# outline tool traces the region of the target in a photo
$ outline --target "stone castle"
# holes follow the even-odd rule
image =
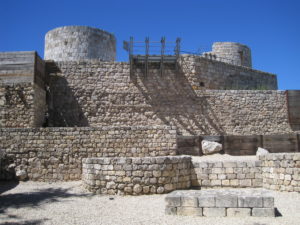
[[[286,91],[278,90],[276,75],[252,69],[251,50],[245,45],[229,42],[218,42],[213,44],[212,51],[198,55],[180,54],[174,63],[162,62],[139,63],[131,62],[116,62],[116,40],[114,35],[99,29],[81,26],[67,26],[48,31],[45,40],[45,54],[43,59],[35,52],[0,52],[0,121],[1,179],[12,179],[17,172],[27,179],[40,181],[75,180],[83,179],[90,190],[100,193],[116,193],[131,194],[164,193],[175,189],[193,186],[213,186],[258,187],[263,185],[276,189],[300,191],[299,168],[281,181],[271,177],[269,161],[275,161],[281,157],[288,163],[281,168],[290,168],[288,162],[299,166],[300,159],[298,153],[291,153],[269,158],[265,157],[262,161],[222,164],[192,164],[190,156],[179,155],[202,155],[200,140],[207,139],[222,143],[224,152],[233,155],[253,155],[258,147],[265,147],[273,153],[283,152],[298,152],[300,148],[300,91]]]

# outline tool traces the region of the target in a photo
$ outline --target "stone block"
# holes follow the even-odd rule
[[[251,208],[227,208],[227,216],[230,217],[240,217],[251,216]]]
[[[260,208],[258,207],[263,207],[263,201],[262,197],[256,196],[240,196],[238,199],[238,206],[241,207],[246,207],[244,208],[251,207],[251,208],[254,207]]]
[[[274,197],[270,196],[264,196],[263,199],[263,207],[266,208],[274,208]]]
[[[221,195],[217,195],[216,198],[216,207],[227,207],[234,208],[238,206],[238,200],[237,196],[232,195],[228,194],[229,195],[223,194]]]
[[[203,216],[203,213],[202,208],[188,207],[178,207],[177,210],[177,215],[190,216]]]
[[[215,204],[215,198],[214,196],[204,195],[203,196],[199,196],[198,199],[198,206],[201,207],[213,207],[217,206]]]
[[[181,206],[181,200],[180,196],[171,195],[167,195],[165,198],[166,205],[169,206]]]
[[[252,211],[252,216],[257,217],[275,217],[275,209],[273,208],[253,208]]]
[[[203,216],[210,217],[225,217],[226,215],[226,208],[203,208]]]
[[[181,197],[181,206],[197,207],[198,205],[198,201],[197,197],[193,196],[185,196]]]

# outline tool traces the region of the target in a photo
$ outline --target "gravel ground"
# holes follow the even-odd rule
[[[43,182],[22,182],[18,184],[10,183],[2,183],[0,186],[0,224],[54,224],[56,225],[81,224],[168,224],[172,225],[179,224],[181,225],[186,224],[190,225],[194,224],[209,225],[215,224],[230,225],[265,225],[269,224],[276,225],[300,225],[300,193],[294,193],[274,192],[275,204],[279,211],[282,215],[275,218],[213,218],[164,215],[164,195],[132,196],[112,196],[114,200],[110,200],[108,196],[93,195],[83,190],[80,182],[41,183]]]

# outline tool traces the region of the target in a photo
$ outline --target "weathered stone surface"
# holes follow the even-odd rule
[[[227,216],[230,217],[244,217],[251,216],[251,208],[227,208]]]
[[[248,195],[244,196],[239,196],[238,199],[238,207],[249,208],[254,208],[252,207],[260,208],[258,207],[262,208],[263,206],[263,200],[262,196],[251,196]]]
[[[202,208],[188,207],[178,207],[177,210],[177,215],[188,216],[203,216]]]
[[[226,215],[226,208],[203,208],[203,216],[210,217],[225,217]]]
[[[218,152],[222,150],[222,144],[216,142],[204,140],[201,143],[202,147],[202,151],[205,155],[214,153]]]
[[[253,208],[252,211],[252,216],[257,217],[275,217],[275,212],[274,208]]]
[[[216,207],[215,198],[215,196],[211,195],[207,195],[203,194],[205,195],[200,195],[198,198],[198,206],[201,207]]]

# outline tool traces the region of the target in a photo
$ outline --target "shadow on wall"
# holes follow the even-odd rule
[[[186,78],[181,70],[177,71],[175,70],[174,65],[165,65],[165,73],[161,76],[159,67],[153,63],[149,68],[149,72],[147,77],[144,75],[144,66],[136,66],[135,70],[131,78],[131,80],[143,95],[147,103],[151,105],[152,110],[159,119],[166,125],[176,125],[179,131],[179,134],[190,135],[197,135],[199,132],[204,133],[211,133],[224,134],[224,130],[222,128],[216,115],[210,106],[206,96],[198,96]]]
[[[79,103],[68,83],[68,81],[64,77],[56,75],[50,75],[51,89],[47,94],[47,99],[49,114],[49,127],[88,127],[89,125],[88,121],[82,110],[82,105],[81,107]]]

